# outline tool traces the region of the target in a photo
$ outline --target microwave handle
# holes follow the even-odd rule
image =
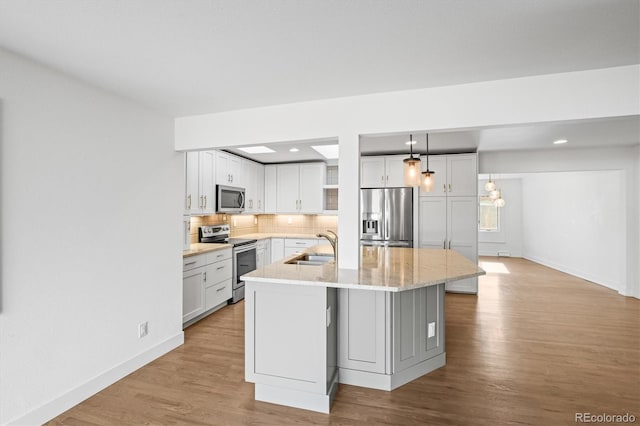
[[[239,207],[242,208],[244,208],[245,204],[245,197],[243,192],[240,192],[239,195],[239,199],[240,203]]]

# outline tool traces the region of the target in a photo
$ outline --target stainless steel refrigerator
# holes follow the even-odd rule
[[[361,245],[367,245],[401,247],[413,247],[413,188],[373,188],[371,189],[361,189],[360,195],[361,217]]]

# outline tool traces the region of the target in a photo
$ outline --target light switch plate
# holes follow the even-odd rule
[[[436,323],[434,322],[430,322],[432,323],[428,323],[428,338],[434,337],[436,333],[436,326],[435,328]]]

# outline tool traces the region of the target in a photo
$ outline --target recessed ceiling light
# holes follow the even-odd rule
[[[295,148],[290,148],[289,151],[292,152],[298,152],[299,150],[300,149],[293,147]]]
[[[552,143],[557,145],[564,144],[565,144],[569,141],[565,139],[558,139],[560,140],[556,140]]]
[[[249,147],[237,148],[240,150],[245,152],[249,154],[257,154],[274,153],[275,151],[265,146],[251,146],[253,147]]]
[[[339,158],[339,146],[340,145],[336,144],[334,145],[330,145],[312,146],[312,148],[328,159],[335,159]]]

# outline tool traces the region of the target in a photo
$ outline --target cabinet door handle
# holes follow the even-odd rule
[[[383,174],[381,177],[381,183],[384,184],[385,177]]]
[[[451,240],[449,240],[449,247],[447,248],[451,249]]]
[[[446,240],[444,240],[443,243],[443,249],[446,249]]]
[[[219,292],[225,289],[227,287],[225,286],[223,287],[222,287],[216,290],[218,292]]]
[[[389,177],[387,174],[386,179],[386,183],[390,182],[389,181]]]
[[[220,258],[224,256],[223,254],[220,254],[215,257]]]
[[[192,262],[187,263],[183,266],[187,266],[191,265],[196,264],[196,261],[194,261]]]
[[[187,198],[187,203],[188,209],[191,209],[192,200],[191,199],[191,194],[189,194]]]
[[[227,177],[227,182],[231,182],[231,177],[230,176],[232,175],[228,174]]]
[[[451,185],[449,182],[448,187],[450,193],[451,191]]]
[[[446,192],[446,184],[443,184],[443,192]]]
[[[204,199],[204,208],[208,207],[207,206],[207,197],[205,194]]]
[[[231,182],[233,182],[233,179],[234,177],[231,173]]]
[[[203,273],[204,282],[206,282],[206,272]]]
[[[216,270],[220,270],[226,268],[223,266],[219,266],[221,267],[217,267]]]
[[[199,207],[202,208],[203,208],[203,196],[198,197],[200,198]]]

